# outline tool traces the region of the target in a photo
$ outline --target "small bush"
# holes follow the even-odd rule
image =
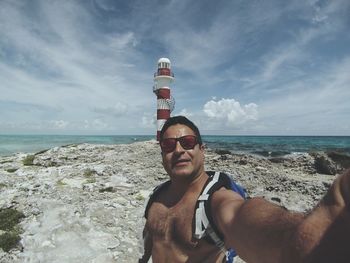
[[[100,189],[99,190],[100,193],[105,192],[113,192],[114,188],[113,190],[113,187],[109,186],[111,187],[108,187]]]
[[[11,208],[6,208],[8,209],[0,209],[0,230],[8,231],[9,230],[13,230],[14,226],[18,224],[20,221],[20,219],[24,218],[24,214],[23,213]]]
[[[13,173],[15,172],[19,169],[17,168],[9,168],[5,170],[8,171],[6,172]]]
[[[18,224],[19,223],[21,219],[25,217],[23,213],[11,208],[6,208],[8,209],[0,209],[0,230],[5,231],[5,232],[0,235],[0,248],[1,248],[6,252],[7,252],[16,246],[20,240],[20,230]]]
[[[33,165],[33,160],[34,162],[35,156],[33,155],[28,155],[23,159],[22,163],[24,164],[22,165],[29,166]]]
[[[67,184],[61,180],[58,180],[56,183],[57,186],[66,186]]]
[[[140,194],[139,194],[136,196],[136,200],[140,201],[144,201],[146,199]]]
[[[5,252],[9,252],[12,248],[16,247],[16,246],[20,240],[21,239],[19,235],[15,233],[9,232],[5,232],[4,234],[0,235],[0,248],[2,248]]]
[[[2,160],[4,161],[0,161],[0,164],[10,163],[13,161],[11,160]]]
[[[228,150],[222,149],[217,149],[216,148],[215,153],[222,155],[226,154],[230,154],[232,153]]]
[[[88,169],[90,168],[86,169],[85,169],[83,173],[84,177],[92,177],[95,173],[96,175],[96,171],[92,169]]]
[[[47,162],[46,167],[54,167],[58,166],[57,163],[58,162],[52,161],[48,161],[48,164]]]
[[[96,179],[94,178],[88,178],[86,181],[86,183],[95,183],[96,181]]]

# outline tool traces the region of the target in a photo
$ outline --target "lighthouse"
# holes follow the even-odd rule
[[[158,65],[157,72],[154,73],[154,82],[153,91],[157,97],[157,141],[159,141],[160,136],[160,132],[165,122],[170,116],[171,111],[174,109],[175,102],[171,94],[171,90],[170,85],[174,80],[174,75],[171,70],[171,61],[167,58],[160,58],[158,61]]]

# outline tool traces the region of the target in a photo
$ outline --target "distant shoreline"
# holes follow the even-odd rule
[[[350,155],[350,136],[255,136],[249,135],[245,136],[241,135],[237,136],[219,135],[203,135],[203,141],[207,147],[214,150],[218,149],[240,154],[251,154],[266,157],[280,157],[292,154],[300,154],[314,152],[324,152],[335,151]],[[58,147],[70,144],[79,144],[83,143],[108,145],[119,144],[128,144],[139,141],[147,141],[156,140],[154,135],[56,135],[0,135],[0,156],[7,156],[18,153],[33,153],[54,147]]]

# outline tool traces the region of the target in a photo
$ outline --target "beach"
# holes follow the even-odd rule
[[[0,209],[14,209],[24,214],[20,222],[20,243],[7,252],[0,249],[0,263],[25,262],[90,262],[94,263],[111,262],[136,262],[142,251],[142,230],[144,223],[143,213],[146,200],[154,187],[169,178],[162,167],[159,146],[155,140],[115,145],[93,144],[74,144],[58,147],[35,153],[20,153],[0,157]],[[325,193],[334,179],[347,165],[347,161],[336,159],[322,152],[313,154],[305,153],[272,158],[248,154],[238,154],[223,150],[207,149],[205,156],[206,170],[224,171],[231,174],[233,179],[244,187],[251,197],[261,196],[277,204],[296,211],[309,211]],[[0,236],[4,234],[5,230],[0,230]],[[245,262],[239,259],[234,262]]]

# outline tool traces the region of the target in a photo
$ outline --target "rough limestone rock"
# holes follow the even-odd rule
[[[315,168],[318,173],[331,175],[335,175],[337,172],[337,168],[336,164],[332,161],[332,159],[328,157],[326,153],[314,153],[315,162],[314,160],[314,162]]]
[[[93,263],[124,262],[136,262],[142,250],[141,234],[144,223],[143,215],[146,199],[154,187],[169,178],[162,167],[159,147],[156,141],[134,143],[129,145],[99,145],[83,144],[58,147],[35,154],[26,154],[20,153],[10,156],[0,158],[0,209],[13,207],[25,215],[20,224],[22,229],[20,245],[8,252],[0,251],[0,263],[13,263],[26,262],[30,263],[45,262],[55,263],[70,262],[74,263],[89,262]],[[206,155],[206,170],[218,170],[230,173],[235,180],[246,188],[250,196],[261,196],[286,208],[298,211],[307,211],[313,207],[329,187],[334,177],[318,173],[314,167],[314,157],[308,154],[287,156],[284,160],[272,161],[262,157],[224,152],[216,153],[208,148]],[[239,259],[235,262],[244,262]]]
[[[339,171],[350,168],[350,157],[348,154],[340,152],[332,151],[330,152],[327,153],[327,154],[330,159],[335,162],[337,166],[337,170]]]

